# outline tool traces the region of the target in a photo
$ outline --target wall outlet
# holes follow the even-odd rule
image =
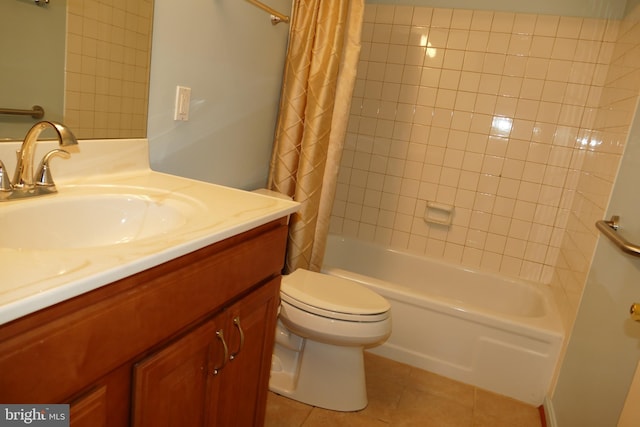
[[[176,94],[174,116],[174,120],[179,121],[189,121],[189,109],[191,92],[191,88],[182,86],[176,86]]]

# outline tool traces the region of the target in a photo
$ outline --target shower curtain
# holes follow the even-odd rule
[[[364,0],[297,0],[294,4],[293,20],[283,79],[283,84],[268,185],[270,189],[292,197],[302,205],[290,220],[285,271],[290,273],[299,267],[316,271],[320,270],[329,227],[329,220],[336,188],[337,178],[357,69],[364,5]]]

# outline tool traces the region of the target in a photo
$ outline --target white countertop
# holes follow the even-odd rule
[[[175,194],[196,201],[200,207],[177,232],[114,245],[85,248],[43,249],[20,249],[3,247],[0,235],[0,324],[4,323],[134,274],[295,212],[299,205],[295,202],[151,171],[148,162],[147,142],[143,139],[130,140],[102,140],[80,141],[69,160],[57,159],[52,161],[52,173],[58,189],[58,194],[29,199],[0,203],[0,221],[10,221],[7,206],[28,203],[42,203],[42,221],[47,221],[46,199],[66,196],[84,188],[99,185],[151,189],[158,194]],[[0,156],[9,171],[13,172],[16,146],[11,143],[1,143]],[[43,153],[58,146],[52,142],[40,142],[36,156],[38,162]]]

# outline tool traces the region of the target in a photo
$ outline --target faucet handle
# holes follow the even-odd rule
[[[0,192],[8,192],[12,191],[13,187],[9,176],[8,175],[6,168],[2,161],[0,159]]]
[[[61,149],[54,149],[45,154],[36,172],[35,179],[36,185],[40,186],[49,187],[54,187],[55,185],[50,171],[49,162],[52,157],[58,156],[67,159],[70,157],[70,153],[65,150]]]

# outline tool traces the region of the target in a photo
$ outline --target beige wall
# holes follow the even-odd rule
[[[623,148],[637,91],[629,93],[619,84],[639,69],[620,48],[633,49],[626,43],[616,42],[618,34],[629,31],[624,24],[599,19],[517,13],[367,4],[361,60],[338,190],[332,217],[332,232],[377,242],[430,257],[441,258],[468,266],[544,283],[553,283],[566,313],[568,327],[573,320],[596,237],[592,222],[603,215]],[[448,228],[423,222],[427,200],[455,206],[453,225]],[[613,59],[636,71],[609,71]]]

